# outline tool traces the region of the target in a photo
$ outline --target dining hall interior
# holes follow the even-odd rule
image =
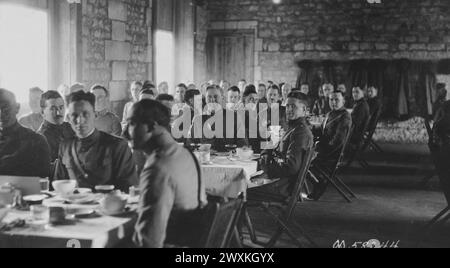
[[[450,1],[441,0],[67,0],[0,0],[0,248],[181,248],[450,248],[450,164],[450,103],[448,99],[450,82]]]

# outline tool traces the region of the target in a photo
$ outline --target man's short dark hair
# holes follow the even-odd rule
[[[214,85],[209,85],[206,89],[206,91],[213,90],[217,90],[221,91],[221,90],[218,86]]]
[[[184,100],[186,103],[189,102],[190,99],[195,98],[195,96],[201,95],[201,92],[199,90],[195,89],[191,89],[191,90],[186,91],[185,95],[185,99]]]
[[[277,85],[273,85],[269,87],[268,90],[269,91],[273,89],[278,91],[278,95],[279,93],[281,96],[281,91],[279,87]]]
[[[14,94],[10,91],[6,89],[0,88],[0,103],[7,103],[10,105],[15,105],[16,103],[16,98]]]
[[[243,96],[245,98],[252,94],[257,94],[256,87],[252,84],[246,86],[244,91]]]
[[[345,98],[345,93],[343,91],[339,90],[335,90],[329,94],[340,94],[343,95],[341,96]]]
[[[58,99],[60,98],[63,99],[61,95],[56,91],[51,90],[46,92],[42,95],[40,103],[40,107],[43,109],[46,108],[46,102],[47,100]]]
[[[258,87],[262,87],[267,88],[266,84],[262,83],[261,82],[258,86]]]
[[[156,99],[156,101],[161,101],[159,102],[166,101],[172,101],[172,102],[174,101],[174,97],[172,95],[166,94],[160,94]]]
[[[185,85],[187,84],[181,83],[177,85],[177,87],[186,89],[187,91],[188,87]]]
[[[150,95],[151,95],[155,96],[155,92],[151,89],[147,88],[142,89],[139,93],[139,95],[145,94]]]
[[[95,104],[96,100],[95,95],[89,92],[80,91],[76,91],[78,92],[71,93],[68,98],[68,105],[74,102],[85,101],[91,104],[95,111]]]
[[[158,101],[145,99],[135,104],[133,109],[132,120],[138,123],[142,123],[150,125],[154,125],[155,121],[159,125],[164,127],[168,130],[170,130],[171,112],[168,108]]]
[[[231,92],[229,91],[233,92],[236,92],[240,94],[242,92],[240,90],[237,86],[233,86],[231,87],[226,91]]]
[[[145,83],[144,84],[142,88],[142,90],[147,90],[147,89],[151,90],[156,89],[156,86],[150,82],[148,81]]]
[[[288,94],[288,98],[292,98],[296,99],[300,101],[306,106],[308,106],[308,96],[303,93],[299,91],[292,91],[292,92]]]
[[[109,96],[109,91],[106,89],[107,88],[99,84],[95,84],[97,85],[92,86],[91,90],[92,94],[94,90],[102,90],[107,94],[105,95]]]

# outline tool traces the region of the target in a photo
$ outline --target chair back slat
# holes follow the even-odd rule
[[[305,182],[306,181],[306,177],[310,168],[315,150],[315,149],[316,148],[312,147],[309,149],[304,151],[303,153],[303,157],[304,161],[303,161],[295,184],[294,189],[288,203],[287,211],[286,216],[288,220],[292,215],[298,202],[298,198]]]
[[[199,246],[201,248],[228,248],[230,241],[239,219],[243,205],[243,194],[239,198],[225,203],[215,203],[217,202],[210,203],[206,209],[204,220],[206,227]]]

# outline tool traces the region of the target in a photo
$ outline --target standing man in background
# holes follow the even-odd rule
[[[41,112],[40,104],[41,100],[41,97],[44,92],[39,88],[38,87],[34,87],[29,90],[29,106],[31,109],[31,113],[28,114],[24,116],[19,119],[19,123],[23,126],[32,130],[36,132],[39,129],[43,122],[43,118]]]

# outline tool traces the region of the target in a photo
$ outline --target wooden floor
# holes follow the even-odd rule
[[[344,241],[347,247],[353,246],[355,242],[365,242],[375,239],[390,246],[397,246],[401,248],[427,247],[450,247],[450,223],[436,228],[430,233],[424,233],[422,229],[426,223],[446,207],[446,201],[443,194],[439,190],[439,184],[437,179],[433,179],[426,187],[420,184],[423,177],[431,171],[431,165],[427,165],[426,160],[418,158],[417,162],[410,159],[403,162],[399,161],[396,164],[382,156],[377,160],[376,158],[371,160],[372,169],[368,170],[363,170],[356,165],[346,172],[342,177],[356,193],[359,198],[349,205],[334,189],[329,188],[324,197],[318,202],[310,202],[300,203],[296,209],[295,220],[314,240],[319,247],[328,248],[333,247],[337,241]],[[261,210],[252,207],[249,211],[259,238],[263,241],[267,240],[275,229],[275,222]],[[297,247],[285,234],[276,246],[282,248]],[[293,228],[300,239],[300,234],[297,229]],[[246,244],[252,244],[246,238]],[[305,248],[309,244],[305,242]]]

